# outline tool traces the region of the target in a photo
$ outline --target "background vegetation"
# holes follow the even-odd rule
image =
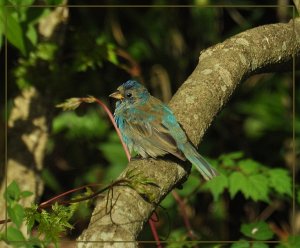
[[[58,27],[51,39],[47,39],[40,34],[38,23],[56,9],[45,5],[63,3],[59,0],[38,1],[30,0],[22,1],[22,4],[41,4],[45,7],[25,7],[13,0],[1,0],[0,4],[11,4],[11,8],[0,7],[0,20],[7,18],[9,28],[5,30],[2,22],[0,28],[1,68],[7,69],[7,103],[9,116],[15,97],[29,87],[35,86],[46,104],[45,115],[48,121],[49,135],[42,174],[46,189],[38,202],[42,202],[62,192],[91,183],[108,184],[117,177],[127,163],[126,157],[114,130],[105,113],[97,105],[84,105],[74,112],[63,112],[54,106],[67,98],[91,95],[99,98],[114,110],[114,102],[107,97],[119,84],[131,78],[136,78],[145,84],[153,94],[167,102],[193,70],[197,62],[200,51],[244,30],[260,25],[287,21],[293,17],[292,7],[207,7],[206,5],[223,4],[223,1],[203,0],[185,1],[198,7],[182,7],[110,8],[70,7],[67,21]],[[156,210],[160,221],[156,224],[161,239],[168,241],[166,247],[182,247],[182,245],[172,241],[205,240],[216,241],[216,244],[201,244],[201,247],[222,247],[220,240],[245,240],[241,243],[227,244],[233,247],[300,247],[300,238],[292,239],[292,234],[299,234],[298,207],[293,209],[293,198],[299,205],[300,195],[297,184],[292,187],[293,163],[293,124],[294,120],[296,155],[299,162],[299,146],[300,120],[297,112],[293,121],[293,77],[291,72],[256,75],[241,84],[225,108],[217,117],[207,133],[199,150],[221,172],[222,176],[206,184],[195,170],[178,193],[186,204],[184,208],[194,233],[188,233],[181,210],[173,196],[169,195],[162,203],[163,208]],[[75,212],[70,222],[75,228],[65,233],[63,239],[74,240],[88,224],[92,206],[84,205]],[[20,197],[27,197],[27,193],[22,194],[13,185],[11,202],[12,209]],[[147,224],[139,240],[154,240]],[[1,97],[1,127],[5,125],[4,97]],[[239,4],[261,4],[261,1],[238,1]],[[154,5],[169,4],[164,0],[148,2]],[[7,67],[5,67],[5,42],[7,38]],[[4,69],[1,80],[2,93],[4,91]],[[299,96],[300,90],[297,85],[294,94]],[[115,1],[102,1],[108,4],[119,3]],[[282,241],[279,245],[267,241]],[[299,106],[300,101],[297,96],[295,105]],[[185,243],[186,247],[196,245],[193,243]],[[296,167],[295,180],[299,177]],[[16,230],[20,225],[16,219]],[[274,1],[265,1],[267,5]]]

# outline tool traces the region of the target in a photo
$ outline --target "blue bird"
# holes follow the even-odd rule
[[[117,99],[114,115],[115,121],[121,132],[123,140],[130,152],[135,151],[144,158],[150,157],[155,158],[169,153],[184,161],[187,159],[193,164],[207,181],[217,175],[216,171],[208,163],[197,151],[193,145],[189,141],[185,133],[177,121],[175,116],[169,107],[158,99],[152,96],[144,86],[133,80],[129,80],[118,87],[116,91],[109,96]]]

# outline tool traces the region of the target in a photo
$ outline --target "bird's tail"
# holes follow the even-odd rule
[[[218,175],[218,174],[214,168],[202,157],[190,143],[186,143],[184,149],[184,154],[187,159],[193,164],[194,164],[197,169],[205,179],[205,180],[209,180]]]

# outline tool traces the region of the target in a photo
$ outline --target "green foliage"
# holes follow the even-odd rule
[[[4,196],[7,202],[7,210],[8,216],[13,224],[8,226],[7,231],[7,236],[5,233],[1,233],[0,238],[15,247],[28,247],[32,248],[38,246],[45,247],[52,243],[54,243],[56,247],[61,233],[73,228],[69,222],[75,211],[77,210],[79,203],[68,206],[59,205],[58,203],[53,204],[50,212],[43,209],[39,209],[37,205],[28,208],[24,208],[19,202],[21,200],[32,195],[32,193],[28,191],[21,191],[17,183],[14,180],[7,188],[4,194]],[[29,236],[27,239],[20,230],[21,225],[26,223]],[[36,224],[37,228],[38,234],[37,236],[32,235],[32,230]]]
[[[0,40],[2,40],[2,35],[6,36],[8,43],[12,45],[18,49],[25,57],[28,53],[29,49],[36,45],[38,40],[37,35],[36,25],[39,19],[43,16],[47,15],[49,12],[47,8],[39,8],[35,9],[28,7],[35,2],[32,0],[16,1],[14,0],[0,0]]]
[[[22,199],[28,197],[32,195],[32,193],[28,191],[21,191],[21,190],[18,184],[14,181],[8,185],[4,194],[4,197],[7,203],[7,210],[8,216],[13,224],[13,225],[8,226],[6,236],[5,233],[1,234],[1,239],[2,239],[8,243],[10,243],[10,241],[13,241],[12,245],[16,247],[23,247],[23,243],[26,239],[20,230],[21,225],[22,225],[25,218],[25,211],[24,207],[18,202]],[[14,242],[17,241],[16,243]]]
[[[235,243],[230,246],[232,248],[268,248],[269,246],[268,244],[259,242],[251,242],[243,240],[241,240]]]
[[[13,14],[10,9],[9,9],[5,7],[0,7],[0,33],[5,35],[6,36],[8,41],[22,52],[23,56],[24,55],[26,54],[26,50],[24,38],[22,29],[20,24],[17,19]]]
[[[269,202],[271,196],[275,194],[275,193],[280,196],[291,196],[292,192],[292,180],[287,170],[278,168],[273,169],[259,163],[251,159],[247,159],[243,158],[243,154],[240,152],[221,155],[217,161],[219,162],[218,168],[222,174],[203,185],[202,190],[210,190],[213,195],[215,201],[217,201],[223,192],[228,189],[231,199],[232,199],[236,196],[238,192],[242,193],[246,199],[251,199],[254,201],[260,201]]]
[[[261,221],[259,222],[248,224],[243,224],[241,227],[241,232],[246,236],[251,238],[255,240],[261,240],[265,241],[266,240],[270,240],[274,235],[274,234],[271,230],[268,224],[264,222]]]
[[[286,194],[291,197],[292,197],[292,186],[291,188],[292,182],[291,178],[288,174],[288,171],[283,169],[273,169],[268,171],[270,184],[271,187],[280,194]]]
[[[52,211],[47,211],[43,209],[39,212],[37,206],[33,206],[26,209],[26,221],[29,232],[33,227],[36,222],[37,224],[38,236],[46,246],[51,243],[57,244],[59,237],[61,233],[73,228],[69,221],[73,215],[76,209],[76,205],[66,206],[60,205],[56,202],[52,207]]]
[[[32,193],[28,191],[21,191],[18,185],[14,180],[7,188],[4,194],[4,196],[7,202],[7,212],[9,217],[16,226],[19,229],[24,219],[24,209],[18,202],[23,198],[24,198],[28,197],[32,195]]]
[[[242,239],[239,241],[231,245],[231,248],[253,248],[251,247],[260,248],[267,248],[270,246],[266,243],[262,242],[254,242],[257,241],[266,241],[271,239],[275,235],[274,234],[267,223],[262,221],[257,222],[248,224],[243,224],[241,227],[241,231],[247,238],[251,238],[252,240],[251,242]]]
[[[212,180],[208,181],[203,187],[203,189],[210,190],[213,195],[214,201],[218,201],[220,196],[223,192],[228,186],[228,178],[223,175],[221,175]]]
[[[71,140],[80,138],[87,139],[96,138],[102,137],[105,132],[107,132],[108,124],[100,117],[98,112],[90,108],[87,113],[83,116],[79,116],[74,112],[64,112],[58,115],[53,121],[53,133],[56,134],[64,131],[67,138]]]
[[[37,79],[41,78],[41,75],[38,77],[34,74],[32,72],[36,66],[37,66],[41,63],[49,62],[53,60],[56,52],[57,52],[57,45],[50,43],[48,43],[44,42],[46,43],[41,43],[37,44],[35,50],[30,52],[28,58],[24,59],[24,58],[20,59],[19,64],[20,65],[16,68],[14,72],[16,79],[17,84],[20,89],[24,89],[24,88],[34,84],[35,83]],[[54,70],[55,66],[53,65],[46,68],[52,71]],[[42,81],[38,83],[41,83],[45,80],[39,79]]]
[[[117,57],[115,44],[110,42],[106,37],[102,36],[94,38],[93,43],[93,49],[90,49],[89,43],[83,47],[79,42],[77,47],[75,47],[76,51],[77,51],[76,56],[73,61],[72,67],[73,67],[75,71],[80,72],[84,72],[90,69],[94,70],[99,67],[103,67],[103,61],[108,61],[113,64],[117,66],[119,65],[118,57]]]

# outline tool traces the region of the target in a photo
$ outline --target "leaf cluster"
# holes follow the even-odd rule
[[[255,201],[261,201],[269,203],[272,196],[276,195],[276,197],[292,197],[292,180],[288,170],[280,168],[270,168],[250,158],[244,158],[242,152],[236,152],[232,153],[226,154],[220,156],[216,162],[221,175],[203,185],[202,189],[210,190],[213,195],[215,201],[217,201],[222,193],[227,189],[232,200],[238,193],[242,193],[245,199],[249,199]]]

